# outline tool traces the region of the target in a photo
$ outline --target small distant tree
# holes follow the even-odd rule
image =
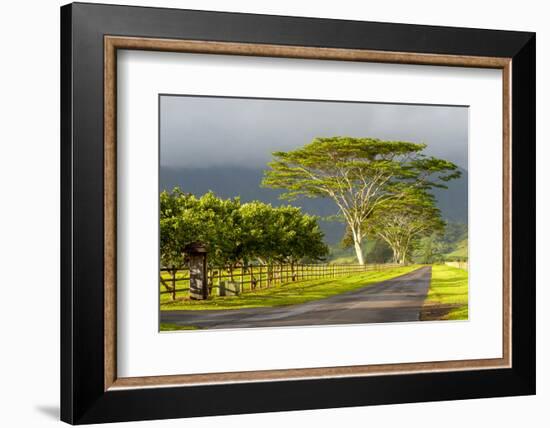
[[[378,238],[375,238],[373,246],[367,254],[367,256],[371,263],[384,263],[392,259],[393,255],[392,249],[388,246],[386,242]]]
[[[430,264],[434,262],[434,257],[435,253],[434,248],[434,234],[430,234],[429,236],[424,237],[421,241],[418,249],[421,251],[422,257],[422,262],[426,264]]]
[[[264,173],[263,186],[287,190],[281,197],[290,200],[300,197],[322,197],[332,199],[339,209],[339,213],[345,221],[359,264],[365,263],[361,244],[366,236],[368,223],[373,211],[385,203],[402,198],[409,189],[413,188],[426,190],[435,187],[445,187],[444,182],[460,176],[457,167],[451,162],[422,154],[426,145],[397,141],[384,141],[372,138],[332,137],[328,138],[316,138],[310,143],[294,151],[272,153],[274,160],[267,165],[271,168]]]

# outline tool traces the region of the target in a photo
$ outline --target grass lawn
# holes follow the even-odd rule
[[[430,289],[427,296],[421,316],[422,320],[468,320],[468,273],[466,270],[444,265],[434,265],[432,268],[432,276]]]
[[[170,300],[168,295],[161,295],[161,310],[165,311],[172,310],[203,310],[226,309],[238,309],[260,307],[271,307],[304,303],[310,301],[322,299],[333,295],[353,290],[365,286],[396,277],[415,270],[420,266],[412,266],[391,268],[380,271],[372,271],[333,278],[326,278],[289,283],[270,288],[259,289],[236,296],[226,297],[216,297],[203,301],[190,300],[186,298],[180,298],[174,301]]]
[[[181,326],[176,324],[170,323],[160,323],[160,330],[163,331],[168,331],[189,330],[195,330],[199,329],[199,327],[193,326]]]

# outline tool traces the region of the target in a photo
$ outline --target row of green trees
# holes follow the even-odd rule
[[[197,240],[206,243],[209,248],[208,255],[209,265],[226,267],[230,270],[237,265],[284,263],[295,263],[299,261],[316,261],[328,255],[328,249],[323,240],[323,234],[318,224],[316,217],[303,213],[300,208],[289,206],[273,207],[272,205],[256,201],[242,204],[239,198],[223,199],[210,192],[198,197],[175,188],[171,192],[163,191],[160,196],[160,250],[161,264],[166,267],[174,266],[181,267],[184,263],[183,247]]]

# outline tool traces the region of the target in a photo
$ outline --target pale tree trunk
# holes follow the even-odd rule
[[[400,250],[400,264],[405,265],[406,262],[406,258],[407,252],[406,248],[404,248]]]
[[[388,240],[386,240],[392,251],[392,263],[396,264],[397,263],[399,262],[399,252],[398,247]]]
[[[395,249],[393,249],[393,263],[398,263],[399,261],[399,255],[397,250]]]
[[[361,246],[361,242],[356,239],[354,239],[354,247],[356,254],[357,259],[359,264],[364,266],[365,262],[362,249]]]

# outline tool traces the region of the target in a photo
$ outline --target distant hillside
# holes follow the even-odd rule
[[[462,259],[467,259],[468,257],[468,239],[464,239],[456,244],[455,250],[445,255],[445,258],[449,260]]]
[[[184,169],[174,169],[163,167],[160,173],[160,190],[169,190],[178,185],[183,191],[201,195],[210,190],[214,191],[219,197],[227,198],[240,195],[242,202],[258,200],[275,205],[288,204],[288,202],[279,200],[279,196],[282,192],[277,190],[259,187],[263,176],[263,169],[258,169],[231,167],[223,167]],[[468,176],[467,171],[461,170],[463,174],[461,178],[448,183],[448,189],[438,189],[434,191],[439,206],[445,219],[463,223],[467,223],[467,190]],[[318,198],[310,199],[305,198],[292,202],[292,205],[299,206],[308,213],[322,217],[330,216],[338,213],[332,200]],[[336,221],[320,221],[328,243],[335,244],[341,240],[345,227],[343,223]]]

